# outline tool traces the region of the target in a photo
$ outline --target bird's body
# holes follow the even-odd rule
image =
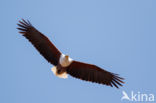
[[[59,59],[59,64],[58,65],[53,67],[51,70],[55,75],[61,78],[62,78],[66,79],[68,76],[67,72],[66,71],[67,67],[72,63],[73,59],[72,59],[67,55],[61,54],[60,58]]]
[[[123,78],[119,77],[118,74],[115,74],[105,70],[95,65],[76,61],[72,59],[67,55],[65,55],[58,50],[52,42],[45,36],[34,27],[33,27],[29,21],[21,20],[23,21],[19,21],[19,24],[18,24],[20,32],[19,33],[23,34],[23,36],[27,38],[39,52],[47,61],[54,65],[53,69],[52,67],[52,72],[57,76],[61,78],[67,78],[67,74],[69,74],[74,77],[82,80],[89,81],[96,83],[107,85],[112,87],[113,86],[117,87],[118,89],[118,85],[121,86],[122,86],[123,81]]]

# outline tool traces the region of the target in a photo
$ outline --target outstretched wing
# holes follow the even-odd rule
[[[59,50],[55,47],[55,45],[51,43],[49,39],[41,33],[34,27],[33,27],[29,21],[25,21],[23,18],[20,22],[19,20],[19,24],[16,24],[20,27],[16,28],[20,30],[19,34],[20,33],[24,35],[23,36],[27,38],[34,46],[47,61],[54,65],[57,65],[59,61],[59,58],[61,54]]]
[[[84,80],[94,82],[101,84],[103,84],[113,87],[114,85],[117,89],[119,84],[119,86],[122,86],[122,83],[125,83],[122,80],[124,79],[120,77],[116,74],[109,72],[98,67],[94,65],[90,64],[88,64],[76,61],[73,61],[69,66],[67,69],[67,73],[74,77]]]

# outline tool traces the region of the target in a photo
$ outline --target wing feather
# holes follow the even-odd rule
[[[118,76],[118,75],[107,71],[100,68],[100,67],[90,64],[80,62],[76,61],[73,61],[67,69],[67,73],[74,77],[84,80],[93,82],[101,84],[103,84],[113,87],[114,85],[117,89],[120,85],[121,87],[123,82],[124,83],[122,80],[124,79]]]
[[[25,21],[23,18],[17,25],[20,27],[16,28],[20,30],[19,33],[23,34],[23,36],[27,38],[34,46],[47,61],[54,65],[57,65],[59,61],[59,56],[60,58],[61,53],[49,39],[41,33],[34,27],[32,25],[29,21]]]

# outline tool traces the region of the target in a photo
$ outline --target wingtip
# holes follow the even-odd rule
[[[113,77],[112,81],[111,82],[113,85],[114,86],[119,89],[119,87],[122,87],[125,82],[123,81],[125,78],[120,77],[119,74],[112,73]]]
[[[17,25],[19,24],[25,26],[30,26],[28,27],[32,26],[32,25],[29,20],[24,20],[26,19],[21,18],[21,20],[19,20],[19,23]]]
[[[29,20],[26,20],[22,18],[23,19],[19,20],[20,21],[16,24],[18,25],[17,29],[20,30],[19,33],[24,34],[25,34],[26,31],[27,33],[27,30],[30,30],[28,29],[33,27]]]

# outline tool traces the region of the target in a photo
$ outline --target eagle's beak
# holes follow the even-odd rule
[[[68,59],[70,57],[67,55],[65,55],[65,58]]]

